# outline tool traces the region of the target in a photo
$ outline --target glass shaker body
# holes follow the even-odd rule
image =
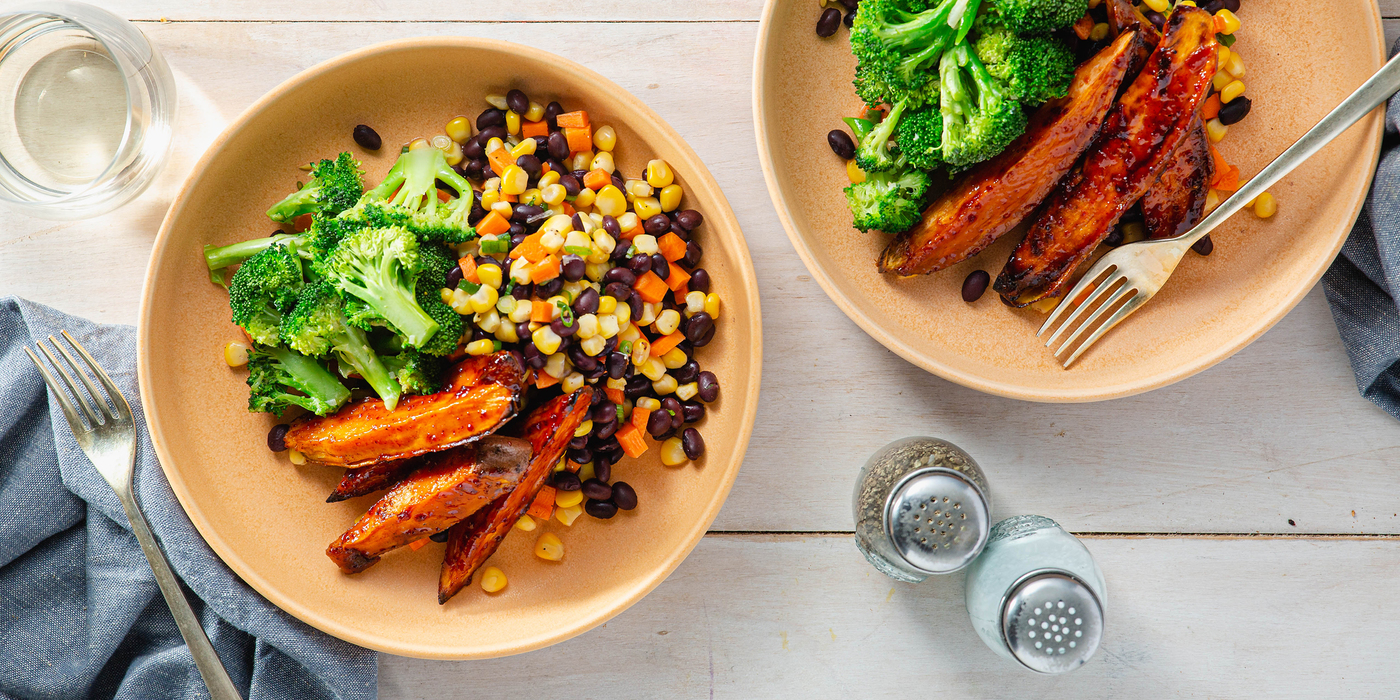
[[[912,437],[894,441],[874,454],[860,472],[853,498],[856,546],[873,566],[884,574],[901,581],[918,582],[933,574],[949,573],[965,567],[982,550],[990,529],[990,506],[985,478],[974,460],[954,444],[933,437]]]
[[[1042,516],[1026,515],[1005,519],[993,527],[984,551],[968,570],[965,593],[966,606],[975,631],[994,652],[1040,673],[1062,673],[1082,665],[1096,651],[1102,634],[1106,597],[1104,577],[1084,544],[1053,521]]]

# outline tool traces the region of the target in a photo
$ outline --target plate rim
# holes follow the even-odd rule
[[[628,609],[666,579],[702,540],[732,490],[750,442],[756,420],[763,361],[760,291],[746,239],[726,195],[698,154],[672,126],[635,95],[598,72],[568,58],[535,47],[498,39],[463,36],[420,36],[377,42],[333,57],[309,67],[279,83],[237,115],[206,148],[174,196],[154,241],[143,281],[137,328],[137,371],[142,410],[157,460],[181,507],[219,559],[252,588],[279,609],[332,636],[377,651],[418,658],[448,660],[496,658],[536,650],[583,634]],[[739,351],[750,354],[746,391],[741,395],[728,395],[740,401],[741,424],[732,455],[724,467],[722,486],[713,494],[702,515],[684,535],[684,545],[661,559],[653,574],[624,587],[614,601],[550,632],[511,642],[444,646],[405,643],[375,631],[360,630],[309,610],[274,587],[228,545],[193,501],[182,475],[172,465],[175,461],[168,448],[162,419],[152,408],[151,328],[157,264],[171,244],[173,222],[188,204],[188,194],[205,176],[209,164],[228,142],[274,101],[325,73],[376,54],[395,51],[457,48],[488,49],[554,63],[615,103],[622,103],[652,123],[689,162],[687,179],[701,186],[719,206],[705,215],[718,218],[733,235],[724,245],[734,248],[739,264],[735,266],[736,286],[748,290],[748,305],[731,310],[731,319],[741,312],[746,316],[753,343]],[[707,458],[706,468],[719,466]]]
[[[876,322],[840,290],[826,269],[817,264],[807,243],[793,222],[788,204],[778,185],[764,112],[766,76],[763,69],[768,61],[773,20],[780,0],[765,0],[758,28],[753,67],[752,107],[757,150],[768,193],[786,234],[805,267],[833,303],[871,338],[912,364],[943,379],[988,394],[1021,400],[1045,403],[1087,403],[1127,397],[1164,387],[1195,375],[1227,359],[1263,335],[1290,312],[1314,288],[1342,248],[1365,203],[1380,158],[1386,105],[1380,106],[1352,128],[1368,129],[1371,155],[1365,186],[1356,193],[1351,215],[1339,220],[1331,252],[1308,271],[1306,285],[1300,284],[1276,303],[1272,310],[1244,328],[1220,348],[1169,371],[1156,372],[1137,380],[1087,388],[1044,389],[986,379],[972,372],[965,372],[919,351]],[[1386,62],[1384,27],[1377,2],[1368,2],[1375,28],[1377,69]]]

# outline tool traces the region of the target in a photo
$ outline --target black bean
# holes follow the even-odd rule
[[[1224,0],[1211,0],[1201,7],[1212,15],[1225,7]]]
[[[463,144],[463,154],[465,158],[476,160],[485,157],[484,148],[484,144],[479,133],[471,137]]]
[[[507,138],[508,133],[504,125],[494,125],[486,128],[481,131],[479,135],[480,141],[483,149],[492,138],[497,138],[503,141]]]
[[[854,158],[856,149],[854,142],[848,133],[842,129],[832,129],[827,136],[829,146],[836,155],[844,160],[849,160]]]
[[[628,268],[632,271],[635,276],[639,277],[651,270],[651,257],[644,254],[638,254],[631,257],[628,261]]]
[[[990,277],[989,273],[983,270],[976,270],[967,276],[963,283],[961,292],[962,298],[965,302],[970,303],[977,301],[983,296],[990,283]]]
[[[643,307],[643,301],[640,295],[632,295],[626,300],[631,310],[630,313],[632,319],[636,319],[641,318],[644,310]]]
[[[564,109],[558,101],[552,101],[545,107],[544,118],[550,128],[554,129],[558,128],[556,120],[558,115],[566,113]]]
[[[691,273],[691,277],[687,284],[690,291],[697,291],[709,293],[711,285],[710,276],[706,269],[696,269]]]
[[[611,176],[611,183],[620,190],[625,191],[625,182],[618,172],[614,172]]]
[[[442,530],[429,536],[429,539],[434,542],[441,543],[445,543],[448,541],[450,534],[450,530]]]
[[[824,38],[834,35],[839,27],[842,19],[842,13],[835,8],[828,8],[822,12],[816,25],[816,31],[817,35]]]
[[[1165,15],[1150,9],[1143,13],[1155,27],[1160,30],[1165,25],[1166,19]]]
[[[557,277],[539,284],[536,287],[539,296],[546,299],[555,295],[561,291],[563,284],[563,280]]]
[[[577,322],[572,321],[566,325],[565,320],[562,316],[555,319],[550,323],[550,327],[556,335],[562,338],[567,338],[572,336],[577,332],[578,328]]]
[[[1125,239],[1125,235],[1121,226],[1114,226],[1114,227],[1104,241],[1105,244],[1111,247],[1117,247],[1123,245]]]
[[[518,284],[511,290],[511,295],[518,300],[530,299],[533,291],[531,284]],[[516,245],[514,241],[512,241],[512,246]]]
[[[585,502],[584,510],[587,514],[598,519],[610,519],[616,515],[618,507],[609,501],[603,501],[591,499]]]
[[[626,302],[632,294],[631,286],[620,282],[607,283],[604,289],[605,294],[614,298],[621,302]]]
[[[526,224],[519,222],[512,222],[508,231],[510,238],[510,247],[513,248],[521,244],[527,236]]]
[[[676,218],[677,222],[680,226],[688,231],[693,231],[703,223],[703,217],[697,210],[683,210],[677,214]]]
[[[596,406],[600,403],[605,399],[605,394],[600,391],[592,391],[590,399],[590,407]]]
[[[589,286],[583,290],[575,300],[572,307],[576,315],[580,315],[593,314],[597,312],[599,307],[600,296],[598,292]]]
[[[603,218],[602,226],[605,232],[616,240],[621,237],[621,231],[620,226],[615,218],[609,215],[604,215]]]
[[[682,406],[679,400],[672,396],[667,396],[661,400],[661,412],[667,413],[670,417],[673,428],[683,424]]]
[[[1239,12],[1241,4],[1240,0],[1224,0],[1225,9],[1228,9],[1232,12]]]
[[[595,424],[612,422],[617,420],[617,407],[610,401],[605,398],[594,406],[590,414],[590,418]],[[601,396],[604,392],[595,392],[595,396]]]
[[[662,410],[652,411],[648,419],[647,426],[648,433],[654,436],[659,436],[672,429],[672,418],[669,414]]]
[[[608,369],[608,376],[613,379],[620,379],[624,377],[630,359],[628,355],[620,352],[612,352],[606,358],[605,363]]]
[[[1250,99],[1241,95],[1237,97],[1232,101],[1221,106],[1218,114],[1218,118],[1224,125],[1232,125],[1237,123],[1244,119],[1250,112],[1252,107],[1252,103]]]
[[[482,329],[478,327],[472,329],[472,341],[487,339],[492,339],[493,336]]]
[[[630,288],[636,281],[636,276],[629,268],[615,267],[606,272],[603,276],[603,282],[606,283],[618,282],[626,285]]]
[[[566,354],[576,369],[585,374],[593,373],[601,367],[600,362],[595,358],[586,354],[578,344],[569,346]],[[602,396],[602,392],[595,392],[594,396]]]
[[[380,149],[382,145],[382,140],[378,133],[368,125],[361,124],[354,127],[352,134],[353,140],[359,145],[366,150],[375,151]]]
[[[679,238],[684,241],[689,241],[692,235],[691,232],[683,228],[679,223],[675,213],[668,214],[670,222],[670,232],[675,234]]]
[[[478,131],[482,131],[489,127],[496,126],[504,127],[506,123],[506,116],[504,111],[492,107],[482,112],[478,117],[476,121],[476,126]],[[486,140],[483,139],[483,146]]]
[[[289,429],[289,424],[279,424],[272,427],[269,432],[267,438],[267,443],[271,451],[276,452],[282,452],[288,449],[285,443],[285,437]]]
[[[592,451],[586,447],[581,449],[569,449],[567,452],[568,460],[578,464],[583,464],[592,461],[593,455]]]
[[[683,450],[688,458],[692,460],[698,459],[704,454],[705,446],[703,439],[699,431],[693,428],[688,428],[683,431],[681,438]]]
[[[720,386],[716,377],[711,371],[702,371],[697,378],[698,386],[698,395],[701,400],[707,403],[712,403],[719,397]]]
[[[568,447],[574,449],[581,449],[587,447],[589,443],[589,438],[586,436],[577,436],[572,438],[568,443]]]
[[[670,230],[671,221],[665,214],[658,214],[645,220],[644,225],[644,230],[647,234],[658,237],[663,235]]]
[[[511,216],[511,220],[517,222],[526,222],[532,217],[544,212],[543,208],[535,205],[518,203],[514,204]]]
[[[562,160],[568,157],[569,153],[568,141],[562,132],[553,132],[547,138],[547,151],[551,158]]]
[[[611,501],[618,509],[630,511],[636,508],[638,504],[638,500],[636,492],[628,483],[620,481],[611,485]]]
[[[460,266],[456,266],[447,274],[445,284],[446,288],[455,290],[463,278],[463,274]]]
[[[574,473],[567,470],[554,472],[552,478],[552,485],[557,489],[561,491],[578,491],[581,487],[581,482],[578,476]]]
[[[698,380],[700,370],[697,362],[690,360],[680,367],[671,371],[672,375],[679,384],[686,384]]]
[[[613,463],[613,459],[609,457],[599,456],[595,458],[595,478],[605,482],[609,481],[611,476],[611,466]]]
[[[603,501],[608,500],[612,497],[612,488],[606,483],[595,478],[591,478],[583,482],[581,490],[585,496],[591,499]]]
[[[570,172],[573,176],[581,182],[587,175],[588,171],[584,170],[574,170]]]
[[[620,426],[617,420],[612,422],[599,424],[595,423],[593,435],[600,439],[606,439],[612,437],[616,433]],[[597,457],[595,454],[595,461]]]
[[[706,411],[704,404],[692,401],[682,403],[682,414],[686,423],[695,423],[703,419]]]
[[[843,18],[843,24],[848,28],[853,27],[854,20],[856,16],[856,11],[853,10],[845,14]]]
[[[686,244],[686,251],[684,255],[678,262],[685,267],[689,269],[694,269],[699,263],[703,256],[703,250],[695,241],[688,241]]]
[[[549,155],[548,148],[548,136],[538,135],[530,138],[536,142],[536,153],[540,155],[547,156]],[[550,168],[553,169],[552,163]]]
[[[565,189],[567,195],[571,197],[576,195],[581,191],[582,186],[578,178],[570,174],[562,174],[558,184],[562,185]]]
[[[586,270],[586,264],[583,258],[576,255],[565,255],[561,262],[561,273],[565,280],[571,282],[576,282],[580,280],[584,277]]]
[[[1214,246],[1213,242],[1208,233],[1207,235],[1192,245],[1192,250],[1203,256],[1208,256],[1213,252]]]
[[[529,98],[524,92],[518,89],[512,89],[507,93],[506,98],[507,106],[518,115],[524,115],[529,109]]]
[[[531,180],[537,179],[542,173],[542,164],[539,158],[531,154],[524,154],[517,158],[516,164],[523,169]]]
[[[595,458],[600,455],[616,462],[616,454],[622,451],[622,447],[619,441],[615,438],[600,438],[601,443],[594,446]],[[602,480],[606,482],[608,479],[603,478]]]
[[[534,369],[543,369],[547,362],[547,358],[535,347],[533,343],[525,343],[523,347],[522,354],[527,364]],[[520,337],[525,338],[529,337],[528,333]]]
[[[696,314],[686,321],[685,328],[686,338],[696,347],[701,347],[707,344],[713,336],[715,327],[713,318],[707,313],[702,311]]]
[[[652,272],[662,279],[669,279],[670,273],[670,267],[664,256],[659,253],[651,255],[651,268]],[[671,295],[667,295],[667,299],[671,299]]]

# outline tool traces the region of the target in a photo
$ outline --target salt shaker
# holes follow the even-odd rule
[[[969,567],[965,585],[965,604],[976,632],[994,652],[1041,674],[1063,673],[1082,666],[1098,649],[1104,628],[1105,586],[1102,574],[1085,546],[1051,519],[1034,515],[1021,515],[998,522],[992,529],[983,554]]]
[[[945,574],[965,568],[983,549],[990,529],[990,508],[986,481],[978,465],[966,452],[946,441],[929,437],[911,437],[892,442],[872,456],[860,473],[853,499],[856,546],[876,569],[898,581],[919,582],[933,574]]]

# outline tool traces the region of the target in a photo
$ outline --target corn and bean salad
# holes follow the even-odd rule
[[[657,443],[662,464],[677,467],[704,455],[705,443],[696,427],[720,392],[718,379],[698,363],[695,352],[712,341],[723,306],[702,263],[703,252],[695,237],[704,220],[700,212],[683,208],[684,192],[668,162],[656,158],[631,177],[620,172],[613,157],[620,141],[613,127],[592,123],[586,111],[567,112],[557,101],[543,106],[518,89],[485,97],[489,107],[472,120],[462,115],[447,122],[443,134],[413,141],[406,148],[441,148],[450,164],[480,189],[470,219],[480,238],[457,247],[459,261],[441,292],[441,299],[469,321],[464,351],[474,356],[515,348],[536,372],[538,389],[571,393],[588,384],[596,388],[590,417],[576,430],[564,459],[580,466],[575,474],[563,462],[515,528],[529,532],[551,519],[570,526],[583,514],[606,519],[638,505],[634,488],[613,478],[613,466],[624,457],[639,457]],[[557,534],[542,533],[534,552],[543,559],[560,560],[565,550]],[[505,574],[493,567],[484,571],[480,584],[491,593],[505,586]]]

